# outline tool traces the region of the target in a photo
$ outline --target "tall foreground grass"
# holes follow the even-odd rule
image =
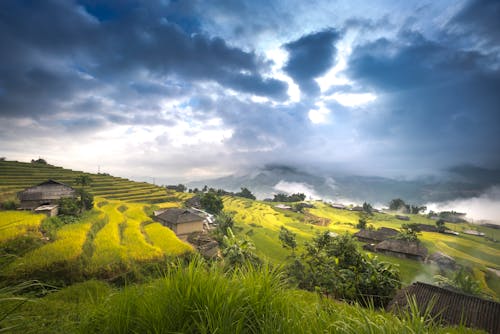
[[[227,274],[217,267],[207,268],[198,261],[193,261],[186,267],[181,266],[168,270],[161,279],[156,280],[149,284],[130,286],[115,294],[94,309],[86,309],[79,319],[84,319],[77,327],[80,333],[278,333],[463,333],[470,331],[464,328],[440,328],[429,317],[415,309],[400,318],[388,313],[346,304],[319,297],[312,293],[288,289],[279,270],[266,267],[260,269],[246,268]]]

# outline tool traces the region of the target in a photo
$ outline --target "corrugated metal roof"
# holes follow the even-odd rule
[[[415,298],[417,304],[422,313],[427,308],[434,303],[433,307],[431,311],[431,316],[436,317],[445,324],[452,325],[458,325],[462,324],[469,327],[485,330],[490,333],[500,333],[500,303],[457,292],[436,286],[420,282],[416,282],[400,291],[389,305],[387,309],[397,312],[408,307],[408,297]]]

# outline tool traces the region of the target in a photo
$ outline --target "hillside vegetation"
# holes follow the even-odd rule
[[[95,196],[95,208],[68,224],[56,225],[57,219],[29,212],[0,211],[0,332],[29,333],[78,333],[165,333],[179,332],[200,333],[316,333],[332,332],[353,333],[437,333],[470,332],[463,328],[442,328],[423,313],[414,310],[399,317],[380,311],[335,301],[317,294],[293,289],[285,278],[284,267],[290,260],[290,251],[281,246],[279,235],[283,226],[296,235],[299,253],[306,243],[320,232],[355,233],[360,216],[358,212],[334,209],[322,202],[313,202],[314,207],[298,212],[274,208],[275,204],[237,197],[224,196],[224,211],[234,213],[234,230],[237,238],[247,238],[254,243],[257,255],[265,261],[262,268],[245,267],[228,271],[226,266],[216,263],[209,265],[195,256],[192,246],[178,239],[174,232],[151,219],[148,215],[154,208],[180,206],[191,194],[168,191],[161,187],[105,175],[88,174],[94,179],[90,189]],[[457,237],[424,231],[420,238],[431,252],[439,250],[454,257],[458,262],[472,267],[483,291],[492,298],[500,297],[500,282],[487,268],[500,269],[500,247],[498,243],[476,236],[461,235]],[[12,199],[18,191],[50,178],[70,184],[82,173],[48,165],[0,161],[0,198]],[[422,262],[375,254],[370,254],[398,266],[406,285],[417,279],[431,282],[438,269]],[[376,213],[368,217],[368,224],[397,228],[402,224],[393,215]],[[411,222],[434,224],[433,220],[417,215],[409,215]],[[458,231],[471,227],[464,223],[447,226]],[[481,227],[488,236],[497,231]]]
[[[92,178],[92,182],[88,190],[95,196],[99,196],[104,198],[135,202],[155,203],[166,202],[181,202],[191,197],[191,194],[172,191],[168,191],[163,187],[144,182],[136,182],[124,178],[116,177],[105,174],[92,174],[39,163],[27,163],[11,161],[0,161],[0,201],[11,199],[15,199],[17,192],[45,181],[51,179],[76,187],[75,178],[83,174],[88,175]]]
[[[231,197],[224,197],[225,210],[234,212],[235,216],[236,228],[254,242],[257,251],[260,256],[267,258],[271,261],[281,263],[286,262],[289,252],[282,247],[279,241],[280,226],[284,226],[295,234],[300,248],[305,242],[310,240],[317,232],[330,231],[340,234],[345,232],[354,233],[358,231],[356,226],[362,214],[358,212],[333,208],[323,202],[317,201],[313,203],[314,208],[305,209],[305,214],[274,208],[273,203],[254,201],[248,199]],[[478,236],[466,235],[462,233],[458,236],[448,235],[435,232],[423,232],[419,239],[428,249],[430,254],[439,251],[451,256],[460,264],[472,267],[475,277],[480,283],[482,290],[491,297],[498,299],[500,295],[500,279],[487,268],[500,269],[500,243]],[[379,259],[398,265],[400,269],[402,278],[405,285],[417,280],[434,283],[434,276],[440,271],[436,266],[418,261],[374,253]],[[407,214],[411,221],[402,221],[390,214],[375,213],[367,217],[368,223],[376,228],[385,227],[399,229],[403,223],[421,223],[435,226],[435,221],[420,215]],[[479,226],[472,226],[466,223],[447,223],[447,227],[460,233],[465,229],[475,228],[483,232],[488,236],[494,237],[500,232],[491,228]],[[323,219],[327,219],[328,223],[324,224]]]

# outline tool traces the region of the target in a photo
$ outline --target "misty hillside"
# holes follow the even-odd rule
[[[207,186],[217,188],[221,188],[232,191],[236,191],[243,187],[248,187],[260,198],[272,197],[272,194],[280,192],[302,192],[311,197],[318,197],[331,200],[339,200],[360,202],[365,201],[373,203],[385,204],[394,198],[403,198],[407,201],[414,203],[441,202],[461,198],[469,198],[479,196],[491,185],[500,183],[497,173],[492,172],[491,177],[485,180],[484,177],[478,180],[476,176],[479,168],[471,167],[457,168],[451,171],[450,176],[441,181],[433,178],[412,180],[400,180],[375,176],[335,175],[335,173],[325,173],[317,174],[293,167],[281,165],[270,165],[258,169],[251,173],[240,175],[232,175],[215,179],[192,182],[187,185],[191,188]]]

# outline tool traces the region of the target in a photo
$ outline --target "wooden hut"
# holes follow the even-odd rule
[[[402,258],[405,258],[417,260],[424,260],[428,254],[427,248],[417,241],[412,241],[393,239],[388,239],[381,242],[375,246],[375,251]]]
[[[71,187],[63,183],[50,179],[37,185],[26,189],[17,194],[20,201],[20,208],[32,210],[44,205],[56,205],[61,198],[72,198],[76,197],[76,191]]]
[[[414,299],[420,311],[430,308],[430,316],[444,324],[453,326],[462,324],[468,327],[479,329],[492,333],[500,333],[500,303],[461,293],[436,286],[420,282],[416,282],[400,291],[388,305],[388,309],[393,312],[407,311],[409,307],[408,297]]]
[[[195,213],[191,210],[187,209],[176,208],[172,208],[164,211],[155,217],[155,219],[171,229],[182,239],[185,240],[190,233],[203,231],[204,218]]]
[[[395,236],[398,234],[398,231],[394,229],[390,228],[383,227],[376,230],[363,229],[356,233],[354,235],[358,240],[364,242],[375,243],[380,242]]]

